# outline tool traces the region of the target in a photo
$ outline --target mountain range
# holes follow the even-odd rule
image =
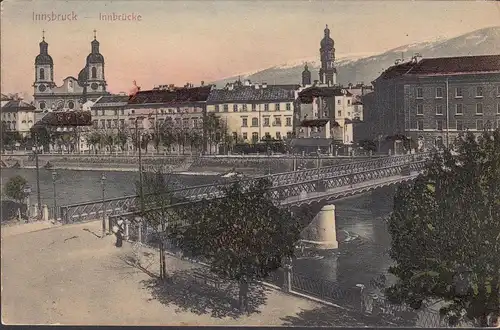
[[[410,44],[395,48],[380,54],[347,54],[336,59],[337,73],[337,82],[344,85],[351,83],[355,84],[361,82],[369,84],[388,68],[394,65],[396,59],[408,60],[417,53],[424,58],[500,54],[500,26],[495,26],[474,31],[457,37],[445,39],[441,38],[432,41]],[[242,73],[213,82],[218,87],[222,87],[229,82],[233,82],[238,79],[248,79],[255,83],[267,82],[269,84],[300,84],[302,72],[306,61],[312,74],[312,81],[319,79],[318,73],[320,65],[319,55],[303,59],[293,60],[283,64],[248,73]]]

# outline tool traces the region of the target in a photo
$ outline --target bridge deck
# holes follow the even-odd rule
[[[412,171],[410,175],[406,176],[397,175],[393,176],[385,177],[367,181],[360,183],[354,184],[349,187],[344,186],[331,189],[321,192],[310,192],[306,194],[302,194],[298,196],[292,196],[282,200],[281,204],[284,205],[291,204],[295,204],[303,202],[306,203],[309,201],[321,199],[322,196],[326,198],[338,194],[345,194],[347,197],[362,190],[390,184],[412,179],[418,176],[419,172]]]

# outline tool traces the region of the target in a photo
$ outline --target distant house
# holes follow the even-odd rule
[[[19,132],[22,136],[28,135],[30,128],[34,125],[35,119],[35,107],[31,104],[24,101],[20,98],[15,97],[13,98],[9,96],[2,94],[1,97],[1,110],[0,108],[2,122],[8,130],[15,131]]]

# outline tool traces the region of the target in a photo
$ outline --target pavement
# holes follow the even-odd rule
[[[126,241],[122,248],[115,248],[113,235],[100,238],[101,225],[100,221],[81,224],[56,226],[46,223],[19,225],[15,227],[2,227],[1,243],[2,289],[1,299],[2,307],[2,323],[7,324],[19,324],[106,325],[303,325],[356,326],[371,325],[369,321],[333,307],[324,306],[309,300],[264,287],[253,287],[249,299],[250,313],[241,314],[236,307],[237,287],[230,285],[219,289],[194,281],[193,270],[199,266],[172,256],[167,256],[166,263],[169,276],[167,281],[156,279],[159,269],[157,252],[146,248],[137,249]],[[142,266],[136,266],[134,262],[139,257]]]

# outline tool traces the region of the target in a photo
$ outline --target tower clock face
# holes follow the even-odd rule
[[[97,83],[93,83],[92,82],[91,87],[93,90],[97,90],[98,86],[98,84]]]
[[[46,86],[42,84],[38,86],[38,88],[40,92],[44,92],[46,90]]]

